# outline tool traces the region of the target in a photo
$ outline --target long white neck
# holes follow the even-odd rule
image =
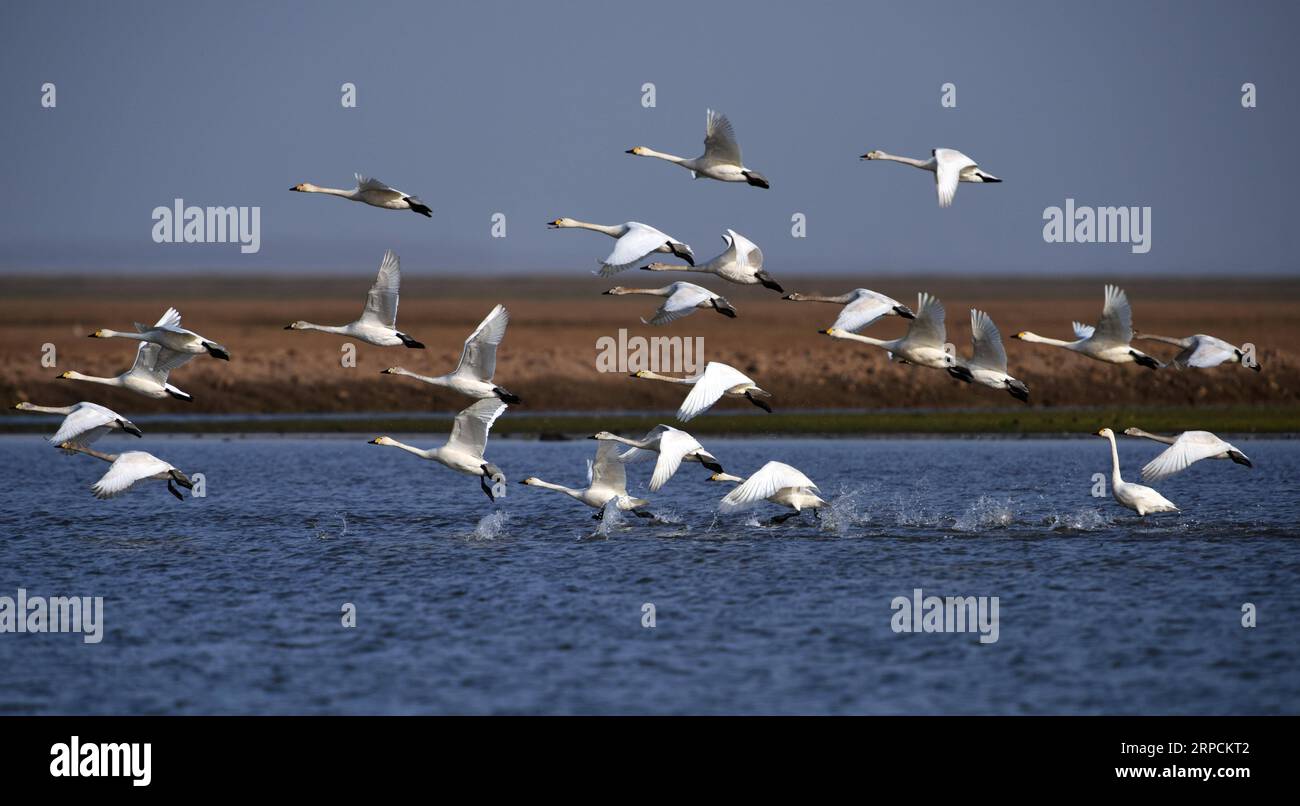
[[[829,296],[809,295],[797,293],[792,293],[785,298],[792,301],[808,301],[841,304],[847,304],[852,300],[853,294],[846,294],[838,296]]]
[[[350,335],[345,326],[326,326],[305,322],[294,329],[301,330],[311,330],[335,334]]]
[[[63,376],[69,379],[78,380],[102,384],[111,386],[120,387],[125,385],[121,377],[114,377],[110,378],[91,376],[86,375],[73,371],[69,371]]]
[[[602,225],[574,220],[570,220],[566,223],[559,226],[563,228],[580,228],[603,233],[616,238],[622,237],[626,230],[625,226],[619,225]]]
[[[616,288],[606,292],[612,295],[648,295],[664,297],[668,296],[672,293],[669,288],[652,289],[632,288]]]
[[[437,450],[425,450],[390,439],[388,444],[414,454],[423,458],[432,458]]]
[[[727,473],[717,473],[712,478],[712,480],[720,482],[743,483],[746,479]]]
[[[639,448],[643,447],[645,443],[641,441],[631,439],[615,435],[610,435],[610,436],[604,438],[606,439],[626,445]]]
[[[685,158],[643,147],[639,151],[638,156],[650,157],[665,160],[677,164],[685,164],[694,162],[691,159]]]
[[[643,270],[654,271],[704,272],[708,273],[712,272],[714,268],[712,263],[697,265],[696,266],[684,265],[668,264],[660,262],[653,262],[643,267]]]
[[[1163,436],[1152,434],[1141,429],[1131,428],[1126,433],[1133,436],[1138,436],[1166,444],[1172,445],[1176,442],[1176,438]]]
[[[405,376],[413,378],[428,384],[440,386],[449,386],[449,381],[447,376],[427,376],[412,372],[400,367],[394,367],[384,371],[388,374]]]
[[[98,338],[120,338],[131,339],[139,341],[143,341],[147,340],[143,334],[134,332],[124,332],[107,329],[100,329],[94,334]]]
[[[74,412],[75,408],[73,406],[57,407],[50,407],[40,406],[33,404],[25,404],[20,410],[51,414],[68,415]]]
[[[529,486],[534,486],[555,491],[560,492],[576,499],[582,499],[584,491],[570,488],[560,485],[547,482],[539,479],[533,478],[528,481]]]
[[[110,463],[117,460],[118,455],[105,453],[96,450],[83,445],[76,445],[68,443],[64,443],[66,449],[88,455]]]
[[[934,170],[933,161],[921,160],[880,152],[877,156],[873,157],[874,160],[892,161],[912,166],[920,169],[929,170]]]
[[[1066,341],[1040,336],[1031,332],[1020,333],[1018,338],[1023,341],[1034,343],[1038,343],[1070,349],[1076,349],[1079,341]]]
[[[1149,334],[1135,332],[1132,338],[1143,340],[1151,340],[1165,343],[1185,348],[1190,346],[1191,339],[1185,339]]]
[[[698,378],[679,378],[662,375],[652,371],[642,371],[635,377],[674,383],[692,385],[698,381]]]
[[[1112,486],[1117,486],[1123,483],[1121,476],[1117,447],[1114,435],[1111,434],[1107,437],[1110,443],[1113,469],[1112,476]]]
[[[898,340],[893,340],[887,341],[848,332],[837,329],[830,335],[834,338],[855,341],[889,349],[893,348]]]
[[[325,187],[321,187],[312,185],[308,185],[303,188],[303,192],[316,193],[338,196],[351,199],[356,197],[356,193],[354,189],[341,189]]]

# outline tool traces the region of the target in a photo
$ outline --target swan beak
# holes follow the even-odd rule
[[[624,153],[631,154],[637,154],[637,149],[635,148],[631,148],[633,149],[629,149]]]
[[[817,331],[820,334],[829,335],[834,335],[835,331],[835,328],[828,328]]]
[[[381,437],[377,437],[367,442],[369,443],[367,444],[373,444],[377,445],[381,444],[380,441]]]
[[[596,439],[598,438],[594,435],[592,435],[587,438],[589,439]]]
[[[603,296],[604,295],[611,295],[612,293],[612,289],[601,292]]]
[[[559,228],[561,223],[559,219],[547,222],[547,226],[552,229]]]
[[[71,375],[67,372],[64,372],[57,376],[56,375],[56,379],[69,379]]]
[[[291,330],[295,329],[294,325],[292,324],[288,324],[290,325],[287,325],[282,329],[287,330]]]
[[[88,335],[88,337],[93,338],[101,338],[102,330],[96,330],[96,331]]]
[[[1011,337],[1018,340],[1023,339],[1026,334],[1027,333],[1022,331],[1017,333]]]
[[[300,186],[294,186],[289,188],[290,191],[298,192],[302,192]]]

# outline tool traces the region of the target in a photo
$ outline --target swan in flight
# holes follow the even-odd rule
[[[1125,435],[1153,440],[1171,446],[1142,468],[1142,477],[1145,481],[1157,482],[1184,470],[1192,464],[1203,459],[1225,459],[1249,467],[1253,467],[1251,460],[1239,449],[1208,431],[1187,431],[1175,437],[1161,436],[1149,433],[1137,428],[1129,428],[1124,431]]]
[[[411,377],[428,384],[448,388],[470,397],[481,399],[497,398],[506,403],[517,404],[521,402],[520,398],[494,383],[492,379],[495,372],[497,349],[504,337],[508,321],[508,311],[498,303],[465,341],[460,361],[455,370],[448,374],[434,377],[417,374],[400,367],[393,367],[383,370],[381,374],[398,375]]]
[[[763,253],[755,244],[729,228],[722,237],[726,247],[723,252],[703,265],[687,267],[657,262],[651,263],[643,268],[650,271],[688,271],[710,273],[730,282],[745,285],[758,284],[778,292],[783,292],[781,285],[763,269]]]
[[[1028,404],[1029,389],[1026,385],[1008,374],[1006,354],[1000,333],[989,315],[985,312],[971,309],[971,322],[973,353],[972,358],[967,360],[956,357],[956,366],[947,368],[951,374],[960,380],[977,383],[996,389],[1004,389],[1017,399]]]
[[[686,422],[707,410],[723,396],[743,398],[770,414],[771,406],[762,398],[770,398],[771,394],[757,386],[753,380],[733,367],[724,363],[710,361],[700,375],[684,378],[676,378],[645,370],[635,372],[631,376],[693,386],[691,390],[679,408],[677,415],[679,421]]]
[[[110,470],[90,488],[98,499],[106,499],[114,497],[127,491],[138,481],[149,479],[163,480],[167,482],[167,490],[179,500],[184,500],[183,495],[175,488],[174,483],[191,490],[194,485],[188,476],[172,465],[146,452],[138,451],[125,452],[119,455],[103,453],[78,443],[66,442],[58,446],[65,450],[82,453],[111,463]]]
[[[140,341],[133,367],[117,376],[109,378],[84,375],[74,371],[67,371],[60,374],[58,378],[84,381],[122,388],[153,399],[164,399],[170,397],[190,402],[193,397],[168,382],[170,372],[195,357],[194,353],[174,351],[151,341]],[[155,327],[163,326],[169,316],[165,315]]]
[[[749,169],[743,165],[740,146],[736,140],[733,126],[723,114],[706,109],[706,125],[705,150],[703,155],[694,159],[687,159],[640,146],[627,150],[628,154],[661,159],[681,166],[689,170],[694,178],[703,177],[728,182],[745,182],[751,185],[766,189],[770,187],[768,181],[759,173]]]
[[[676,472],[683,461],[698,462],[717,474],[725,471],[714,456],[703,448],[697,440],[685,431],[661,424],[657,426],[639,440],[621,437],[602,430],[589,438],[599,440],[606,440],[627,445],[633,448],[621,455],[620,460],[624,462],[648,460],[653,452],[658,456],[649,487],[651,492],[658,491]]]
[[[887,315],[895,315],[907,319],[915,319],[915,314],[909,307],[888,296],[863,288],[858,288],[839,296],[821,296],[794,292],[783,296],[784,300],[832,303],[845,306],[831,327],[835,330],[854,333]]]
[[[1013,338],[1033,343],[1040,343],[1060,347],[1077,352],[1099,361],[1116,364],[1135,363],[1152,370],[1160,369],[1164,364],[1134,348],[1130,344],[1133,336],[1131,307],[1124,291],[1113,285],[1105,285],[1104,304],[1101,319],[1096,327],[1076,322],[1072,323],[1076,338],[1073,342],[1043,337],[1026,330],[1016,334]]]
[[[313,330],[346,336],[379,346],[399,346],[422,349],[426,346],[396,328],[400,280],[400,262],[393,250],[387,250],[384,254],[375,282],[368,293],[363,313],[358,320],[343,326],[323,326],[299,320],[285,326],[285,330]]]
[[[602,268],[597,273],[601,276],[610,276],[633,266],[652,253],[667,253],[675,255],[694,267],[694,254],[690,246],[677,240],[653,227],[634,221],[630,221],[620,225],[602,225],[583,222],[568,218],[559,218],[547,224],[551,229],[578,228],[601,232],[617,239],[614,249],[609,256],[600,262]]]
[[[435,461],[457,472],[480,477],[480,486],[491,501],[495,501],[497,496],[492,489],[495,484],[505,484],[505,477],[501,470],[484,458],[489,432],[494,422],[507,408],[506,404],[496,398],[479,400],[456,415],[449,440],[441,447],[425,450],[408,445],[386,436],[377,437],[369,443],[400,448],[421,458]],[[488,485],[489,478],[494,484]]]
[[[631,512],[639,517],[654,518],[651,513],[642,509],[649,504],[648,500],[631,497],[627,492],[626,467],[619,457],[617,442],[603,440],[598,443],[595,460],[587,459],[587,487],[579,489],[570,488],[544,481],[536,477],[527,477],[520,484],[561,492],[601,512],[594,517],[602,517],[605,504],[615,499],[618,510]]]
[[[605,295],[649,295],[667,298],[649,321],[641,319],[644,324],[663,325],[690,314],[696,309],[712,309],[730,318],[736,318],[736,311],[725,298],[702,287],[688,282],[679,281],[665,287],[654,289],[614,287],[602,292]]]
[[[1003,181],[979,168],[973,160],[962,153],[952,149],[938,148],[932,150],[932,157],[928,160],[920,160],[888,154],[879,150],[873,150],[861,156],[861,160],[868,161],[878,160],[899,162],[934,173],[939,206],[945,208],[951,206],[959,183],[999,183]]]
[[[709,479],[713,481],[739,483],[720,503],[719,508],[724,513],[733,512],[761,501],[766,501],[789,508],[794,511],[772,518],[770,523],[778,524],[798,515],[805,509],[812,509],[816,517],[820,518],[819,509],[827,503],[817,495],[818,486],[799,470],[782,462],[770,461],[747,479],[724,473],[715,473]]]
[[[901,339],[883,340],[856,334],[832,327],[818,332],[840,339],[856,341],[885,349],[892,360],[915,364],[926,367],[948,370],[954,377],[968,382],[973,380],[972,373],[958,362],[945,350],[946,334],[944,321],[945,313],[940,301],[930,293],[923,292],[918,295],[918,303],[915,315],[910,321],[907,333]]]
[[[426,217],[432,218],[432,210],[417,198],[389,186],[379,180],[354,173],[356,185],[353,189],[347,190],[316,186],[310,183],[300,183],[290,188],[291,192],[318,193],[336,196],[389,210],[410,210]]]
[[[205,338],[194,332],[180,327],[181,315],[175,308],[169,308],[156,325],[150,326],[135,322],[136,332],[123,332],[107,329],[100,329],[89,335],[93,338],[122,338],[154,343],[176,352],[200,355],[210,355],[215,358],[229,361],[230,355],[222,345]]]
[[[1177,506],[1165,498],[1152,488],[1138,484],[1124,482],[1121,475],[1115,436],[1111,428],[1103,428],[1095,434],[1109,440],[1112,460],[1112,493],[1116,501],[1123,506],[1133,510],[1141,517],[1150,513],[1169,512],[1179,512]]]
[[[1257,371],[1262,371],[1258,361],[1249,359],[1243,351],[1238,347],[1218,338],[1202,334],[1198,334],[1184,338],[1178,338],[1139,333],[1134,333],[1133,338],[1137,340],[1153,340],[1177,346],[1183,349],[1170,362],[1178,369],[1216,367],[1224,363],[1238,363]]]
[[[61,407],[48,407],[22,402],[15,405],[15,410],[64,415],[65,418],[57,431],[49,440],[50,444],[57,446],[66,443],[86,447],[114,429],[142,437],[142,431],[128,419],[108,408],[98,404],[83,401],[69,406]]]

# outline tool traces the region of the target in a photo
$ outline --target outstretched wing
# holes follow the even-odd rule
[[[754,384],[751,379],[730,365],[718,362],[709,362],[678,410],[677,417],[680,421],[685,422],[706,411],[730,389],[741,384]]]
[[[720,509],[724,512],[733,511],[766,499],[787,488],[800,488],[816,491],[817,485],[796,468],[780,462],[770,461],[721,500]]]
[[[711,161],[738,165],[742,165],[741,151],[731,124],[724,114],[710,110],[706,110],[706,130],[704,159]]]
[[[946,338],[946,333],[944,321],[945,312],[939,300],[928,292],[921,292],[918,296],[918,306],[914,318],[910,324],[906,337],[910,341],[919,345],[936,347],[942,349]]]
[[[1210,432],[1202,431],[1190,431],[1182,434],[1165,450],[1141,469],[1144,481],[1157,482],[1184,470],[1195,462],[1211,457],[1229,450],[1231,446]]]
[[[134,374],[148,376],[161,385],[166,384],[171,371],[193,359],[195,354],[174,351],[151,342],[142,342],[138,348],[136,360],[130,372]]]
[[[489,432],[496,419],[508,408],[505,403],[494,397],[478,401],[460,412],[455,419],[447,447],[465,451],[479,457],[484,456]]]
[[[354,174],[357,184],[356,192],[363,192],[374,195],[385,197],[389,200],[398,200],[406,198],[406,194],[373,177],[366,177],[359,174]]]
[[[729,249],[734,250],[736,262],[743,268],[748,267],[756,270],[761,270],[763,263],[763,254],[760,248],[751,241],[733,230],[728,229],[727,234],[723,236],[724,241],[728,243]]]
[[[1236,350],[1230,345],[1217,339],[1208,339],[1199,335],[1193,337],[1191,345],[1176,356],[1173,361],[1177,368],[1208,368],[1217,366],[1236,357]]]
[[[654,469],[649,487],[650,491],[657,491],[675,474],[687,453],[703,448],[689,433],[675,429],[666,429],[659,440],[658,459]]]
[[[619,237],[610,255],[602,261],[601,276],[609,276],[631,267],[669,241],[669,237],[664,233],[652,227],[635,222],[627,222],[627,232]]]
[[[119,418],[114,412],[101,406],[83,403],[74,411],[66,416],[57,432],[49,440],[50,444],[57,446],[66,442],[82,446],[88,446],[111,429],[111,425]]]
[[[495,374],[496,350],[504,337],[509,319],[508,311],[499,303],[482,321],[471,335],[466,339],[459,363],[453,374],[469,377],[489,383]]]
[[[662,325],[692,313],[701,304],[712,298],[712,294],[708,290],[690,283],[676,283],[676,289],[665,301],[656,312],[656,314],[647,324]]]
[[[951,206],[960,181],[962,171],[969,167],[974,167],[975,163],[971,159],[960,152],[949,149],[936,149],[934,155],[936,167],[935,175],[938,200],[940,208],[946,208]]]
[[[112,498],[126,491],[136,482],[173,469],[170,464],[146,452],[133,451],[121,454],[112,464],[106,474],[91,487],[96,497],[102,499]]]
[[[1095,332],[1095,327],[1075,321],[1071,323],[1076,339],[1087,339],[1092,337]]]
[[[594,461],[589,460],[589,486],[608,488],[620,495],[627,495],[626,480],[626,468],[618,453],[618,443],[607,440],[600,440],[598,444]]]
[[[360,321],[376,324],[390,328],[395,328],[398,307],[400,279],[400,262],[398,256],[391,250],[385,251],[375,282],[368,293],[364,309]]]
[[[1007,359],[1001,335],[990,316],[985,312],[971,309],[971,321],[973,352],[973,363],[983,368],[994,369],[1006,373]]]
[[[181,320],[181,314],[173,307],[169,307],[153,327],[160,329],[176,329],[180,328]]]
[[[1109,285],[1105,286],[1105,300],[1102,314],[1093,337],[1098,342],[1117,345],[1128,345],[1132,339],[1132,323],[1131,308],[1125,292],[1116,286]]]
[[[884,295],[865,289],[858,289],[856,298],[844,307],[831,327],[836,330],[843,330],[847,332],[855,332],[875,322],[899,305],[897,301]]]

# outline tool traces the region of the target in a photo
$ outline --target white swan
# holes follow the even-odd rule
[[[679,281],[661,288],[653,289],[614,287],[602,292],[605,295],[649,295],[667,298],[649,321],[641,319],[644,324],[663,325],[690,314],[696,309],[712,309],[730,318],[736,318],[736,311],[725,298],[702,287],[688,282]]]
[[[49,443],[56,446],[66,443],[81,446],[88,446],[109,432],[116,430],[142,437],[142,431],[129,420],[112,410],[98,404],[83,401],[69,406],[61,407],[48,407],[22,402],[15,405],[16,410],[40,413],[66,415],[57,432],[49,439]]]
[[[168,382],[170,372],[195,357],[194,353],[174,351],[151,341],[142,341],[137,349],[136,359],[132,367],[124,373],[110,378],[89,376],[73,371],[67,371],[60,374],[58,378],[84,381],[122,388],[153,399],[164,399],[170,397],[191,402],[192,396]],[[155,327],[161,327],[168,319],[169,311]]]
[[[127,491],[138,481],[150,479],[167,481],[167,490],[179,500],[184,500],[183,495],[175,488],[174,483],[191,490],[194,485],[188,476],[172,465],[146,452],[138,451],[125,452],[119,455],[103,453],[78,443],[66,442],[58,446],[66,450],[82,453],[111,463],[110,470],[90,488],[98,499],[112,498]]]
[[[691,171],[693,178],[703,177],[728,182],[743,182],[765,189],[770,187],[768,181],[759,173],[743,166],[740,147],[736,140],[733,127],[724,114],[706,109],[706,125],[705,150],[703,155],[694,159],[687,159],[640,146],[627,150],[628,154],[661,159],[681,166]]]
[[[631,497],[628,493],[626,483],[626,467],[619,457],[617,443],[612,441],[599,441],[594,460],[587,460],[587,487],[579,489],[570,488],[547,482],[531,476],[523,480],[521,484],[561,492],[601,512],[606,504],[615,498],[618,510],[632,512],[639,517],[654,518],[652,514],[641,509],[649,504],[648,500]]]
[[[451,469],[464,474],[480,477],[481,487],[490,500],[496,501],[496,496],[488,482],[490,478],[494,484],[504,484],[505,478],[501,470],[484,458],[489,432],[494,422],[507,408],[506,404],[496,399],[484,399],[476,402],[460,412],[455,418],[450,437],[445,444],[437,448],[425,450],[404,444],[387,436],[375,437],[370,444],[398,447],[421,458],[435,461]]]
[[[810,509],[820,518],[819,509],[827,503],[817,495],[818,486],[799,470],[782,462],[770,461],[747,479],[724,473],[715,473],[709,479],[713,481],[737,483],[741,484],[721,500],[719,508],[723,513],[733,512],[763,500],[792,509],[793,512],[772,518],[770,523],[780,523],[799,514],[805,509]]]
[[[1179,512],[1177,506],[1165,498],[1154,489],[1138,484],[1122,481],[1115,436],[1111,428],[1103,428],[1095,434],[1109,440],[1112,460],[1112,494],[1116,501],[1123,506],[1133,510],[1143,517],[1149,513],[1170,512]]]
[[[639,440],[621,437],[606,431],[597,432],[591,439],[613,441],[632,447],[619,458],[624,462],[648,460],[653,453],[658,455],[649,488],[652,492],[659,490],[676,472],[683,461],[697,462],[717,473],[725,472],[714,456],[703,448],[697,440],[685,431],[661,424],[657,426]]]
[[[1139,333],[1133,333],[1133,340],[1153,340],[1177,346],[1183,349],[1170,362],[1178,369],[1216,367],[1224,363],[1238,363],[1260,372],[1262,367],[1257,360],[1247,362],[1245,354],[1240,348],[1223,340],[1203,334],[1198,334],[1183,338],[1178,338]]]
[[[1192,464],[1203,459],[1214,459],[1229,460],[1248,467],[1253,467],[1251,460],[1239,449],[1208,431],[1187,431],[1175,437],[1159,436],[1137,428],[1129,428],[1124,431],[1125,435],[1150,439],[1170,446],[1141,469],[1144,481],[1157,482],[1184,470]]]
[[[960,380],[977,383],[997,389],[1004,389],[1017,399],[1027,403],[1029,391],[1027,386],[1007,373],[1007,358],[1000,333],[989,315],[985,312],[971,309],[971,322],[973,354],[969,361],[955,356],[955,366],[948,368],[949,373]]]
[[[733,367],[722,362],[708,362],[702,374],[693,377],[679,378],[662,375],[651,371],[643,370],[633,373],[632,377],[656,380],[693,386],[677,412],[677,418],[684,423],[705,412],[723,396],[743,398],[771,414],[772,408],[763,398],[770,398],[771,394],[757,386],[753,380]]]
[[[156,325],[150,326],[135,322],[136,332],[121,332],[109,329],[100,329],[89,335],[93,338],[122,338],[155,343],[174,351],[199,355],[207,354],[220,359],[229,361],[230,357],[228,351],[222,345],[205,338],[194,332],[180,327],[181,315],[175,308],[169,308]]]
[[[747,285],[758,284],[778,292],[783,292],[781,285],[763,269],[763,253],[753,242],[729,228],[722,237],[726,247],[721,254],[702,265],[687,267],[657,262],[650,263],[642,269],[652,271],[689,271],[713,274],[732,283]]]
[[[630,221],[620,225],[603,225],[588,223],[569,218],[559,218],[547,224],[551,229],[578,228],[601,232],[617,239],[614,249],[607,258],[600,262],[602,267],[597,273],[601,276],[609,276],[634,266],[647,256],[657,252],[673,254],[694,266],[694,255],[691,247],[652,227],[635,221]]]
[[[863,288],[858,288],[839,296],[823,296],[793,292],[784,296],[784,300],[819,302],[838,304],[845,306],[831,327],[835,330],[854,333],[888,315],[895,315],[907,319],[915,319],[915,313],[907,306],[888,296]]]
[[[350,190],[322,187],[309,183],[300,183],[290,188],[291,191],[332,195],[385,209],[396,210],[410,210],[426,217],[432,218],[432,210],[417,198],[391,187],[376,179],[355,174],[356,186]]]
[[[1152,370],[1161,368],[1163,364],[1154,358],[1133,348],[1130,343],[1133,337],[1131,308],[1125,292],[1116,286],[1106,284],[1104,292],[1104,304],[1101,318],[1095,328],[1078,322],[1072,322],[1076,337],[1075,341],[1066,341],[1043,337],[1028,331],[1017,333],[1013,338],[1029,342],[1051,345],[1077,352],[1099,361],[1116,364],[1135,363]]]
[[[378,346],[401,346],[423,349],[425,345],[396,329],[400,281],[400,261],[392,250],[387,250],[384,254],[375,282],[369,291],[362,315],[358,320],[343,326],[323,326],[300,320],[285,326],[285,330],[312,330],[341,335],[357,339]]]
[[[955,362],[954,357],[945,350],[946,332],[944,321],[945,313],[940,301],[932,295],[923,292],[918,295],[917,310],[904,337],[891,340],[883,340],[843,331],[833,327],[818,331],[835,338],[860,342],[885,349],[892,360],[933,368],[949,370],[956,378],[969,381],[970,372]]]
[[[496,366],[496,351],[504,337],[508,321],[508,311],[498,303],[465,341],[460,360],[455,370],[448,374],[434,377],[417,374],[400,367],[390,367],[380,373],[411,377],[428,384],[448,388],[467,396],[480,399],[497,398],[507,403],[516,404],[521,402],[520,398],[492,382]]]
[[[975,161],[958,151],[951,149],[940,148],[932,150],[932,157],[928,160],[920,160],[888,154],[879,150],[872,150],[860,158],[865,161],[895,161],[934,173],[939,206],[944,209],[951,205],[959,183],[999,183],[1003,181],[979,168]]]

